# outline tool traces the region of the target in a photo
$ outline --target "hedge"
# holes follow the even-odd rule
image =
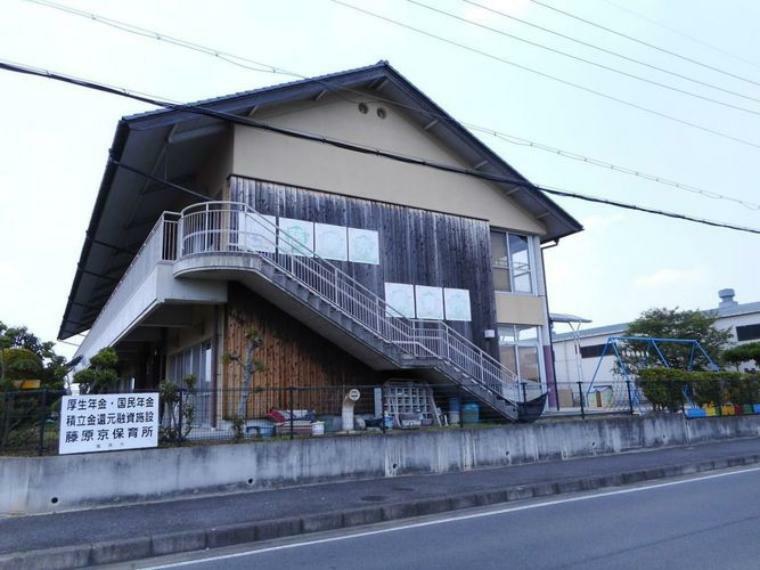
[[[647,399],[655,409],[676,411],[687,404],[687,396],[700,406],[711,405],[719,406],[727,403],[742,405],[760,403],[760,372],[747,373],[724,371],[690,371],[668,368],[650,368],[640,371],[637,383]]]

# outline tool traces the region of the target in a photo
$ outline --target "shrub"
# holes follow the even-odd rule
[[[114,389],[119,379],[117,370],[118,362],[118,356],[115,350],[111,347],[107,347],[102,349],[90,359],[89,367],[74,374],[74,382],[79,384],[81,393],[88,394],[106,393]]]
[[[15,380],[40,379],[43,371],[43,363],[39,356],[30,350],[23,348],[8,348],[2,351],[2,356],[5,372],[6,379],[11,381]]]
[[[638,379],[638,384],[647,399],[656,410],[665,410],[676,411],[682,407],[685,401],[684,389],[688,382],[688,371],[670,368],[647,368],[640,371]]]

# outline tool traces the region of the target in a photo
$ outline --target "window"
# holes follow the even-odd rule
[[[518,374],[522,381],[541,382],[540,359],[539,355],[541,348],[539,337],[539,328],[535,326],[513,325],[498,325],[499,339],[499,353],[501,363],[507,368]]]
[[[741,342],[751,340],[760,339],[760,323],[758,324],[753,324],[741,326],[736,327],[737,340]]]
[[[530,237],[496,230],[491,230],[491,248],[492,264],[495,290],[500,291],[528,293],[533,293],[532,276],[532,268],[530,250]]]
[[[192,405],[194,412],[192,420],[193,425],[212,425],[213,354],[211,342],[206,341],[185,349],[169,356],[169,378],[183,388],[188,388],[185,381],[188,375],[194,375],[196,380],[194,393],[187,395],[187,403]]]
[[[598,345],[581,346],[580,349],[581,358],[593,358],[601,356],[605,346],[605,344],[596,344]]]

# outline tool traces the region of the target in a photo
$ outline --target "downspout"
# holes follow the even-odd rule
[[[550,320],[550,315],[548,299],[548,290],[546,278],[546,268],[544,254],[544,250],[556,247],[559,243],[559,239],[556,239],[552,244],[545,247],[540,247],[542,270],[542,274],[544,293],[546,311],[548,324],[550,356],[551,360],[552,379],[554,390],[554,404],[557,411],[560,410],[557,381],[555,358],[553,339],[553,332]]]

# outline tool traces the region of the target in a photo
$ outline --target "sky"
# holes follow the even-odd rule
[[[753,202],[760,202],[756,179],[760,147],[745,144],[651,114],[367,16],[327,0],[268,0],[209,2],[192,0],[136,1],[131,2],[71,0],[66,5],[124,21],[306,75],[317,75],[366,65],[385,59],[458,120]],[[529,0],[478,0],[506,13],[745,96],[730,95],[592,50],[458,0],[419,0],[468,19],[612,67],[751,110],[737,110],[644,83],[437,14],[406,0],[347,1],[527,67],[760,145],[760,51],[754,22],[760,21],[760,5],[750,0],[640,0],[622,7],[624,0],[540,0],[742,78],[736,79],[579,22]],[[147,104],[0,70],[0,321],[13,325],[25,324],[46,340],[56,336],[116,125],[121,116],[151,109]],[[709,227],[565,198],[554,199],[586,227],[545,252],[550,310],[581,315],[600,325],[630,320],[651,306],[709,309],[716,306],[718,288],[735,287],[738,302],[760,301],[759,235]],[[112,84],[176,100],[191,101],[288,81],[288,76],[245,70],[209,56],[130,34],[23,0],[0,0],[0,58]],[[641,205],[760,228],[760,211],[635,178],[478,133],[479,137],[532,182]],[[61,354],[73,355],[74,345],[58,344]]]

